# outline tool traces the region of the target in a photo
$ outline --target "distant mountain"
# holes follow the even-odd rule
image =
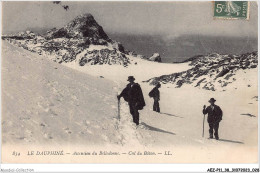
[[[86,64],[95,65],[110,64],[108,65],[117,64],[127,66],[130,62],[122,44],[109,38],[101,26],[97,23],[92,15],[87,13],[79,16],[70,22],[65,26],[59,29],[54,28],[42,34],[38,34],[31,31],[22,32],[15,34],[2,36],[2,39],[7,40],[11,43],[33,52],[50,57],[54,61],[59,63],[63,63],[75,61],[81,66],[88,65]]]
[[[131,64],[129,57],[141,58],[146,60],[155,61],[152,59],[148,59],[143,56],[130,51],[125,50],[125,49],[121,43],[114,40],[110,39],[103,29],[96,21],[92,15],[88,13],[78,16],[70,22],[65,26],[58,29],[56,28],[50,29],[43,33],[35,33],[31,31],[20,32],[16,34],[4,35],[3,34],[2,39],[6,40],[13,44],[23,48],[30,51],[35,52],[41,55],[45,55],[50,58],[54,61],[60,63],[65,63],[75,61],[78,65],[82,66],[87,65],[101,65],[106,64],[111,65],[115,64],[122,65],[125,67]],[[157,62],[159,58],[155,58]],[[36,30],[39,30],[37,27]],[[42,32],[44,30],[40,30]],[[135,62],[132,63],[136,64]]]
[[[99,25],[91,14],[88,13],[78,16],[70,22],[65,26],[59,29],[53,31],[49,36],[52,38],[92,38],[97,40],[101,39],[109,41],[110,40],[106,33],[104,32],[103,28]]]
[[[258,52],[249,53],[238,55],[233,55],[229,54],[225,55],[216,53],[207,55],[202,55],[196,56],[186,60],[191,67],[189,70],[185,71],[157,77],[150,79],[144,82],[149,82],[150,84],[155,85],[159,82],[166,84],[171,84],[178,88],[182,87],[183,85],[188,84],[200,88],[213,91],[218,90],[225,90],[226,87],[238,79],[243,77],[237,75],[238,71],[245,73],[249,69],[253,69],[257,68],[258,64]]]

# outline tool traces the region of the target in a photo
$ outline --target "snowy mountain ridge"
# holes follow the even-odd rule
[[[75,62],[76,66],[97,65],[120,65],[127,68],[130,64],[137,65],[138,59],[148,60],[155,62],[161,62],[161,56],[156,52],[152,57],[148,58],[130,51],[125,50],[122,44],[109,38],[101,26],[97,23],[92,15],[87,13],[79,16],[60,29],[53,28],[42,35],[29,31],[21,32],[17,34],[2,36],[2,39],[9,41],[12,44],[47,57],[55,62],[64,63]],[[257,68],[258,62],[258,57],[257,52],[253,52],[240,55],[223,55],[215,53],[203,56],[203,55],[194,56],[184,62],[190,62],[191,68],[181,72],[176,72],[171,74],[163,75],[158,77],[146,78],[145,81],[154,84],[161,82],[164,84],[168,83],[173,84],[177,88],[181,87],[186,84],[190,84],[195,87],[214,91],[220,88],[224,90],[230,84],[235,82],[237,78],[236,76],[237,72],[242,72],[246,69],[252,69]]]
[[[51,58],[54,61],[60,63],[65,63],[75,61],[81,66],[88,65],[101,65],[105,64],[112,65],[114,64],[119,65],[126,67],[131,64],[131,60],[128,58],[131,57],[159,62],[161,61],[159,53],[155,60],[147,58],[141,55],[135,53],[131,51],[125,50],[122,44],[114,40],[110,39],[103,29],[96,21],[92,15],[88,13],[78,16],[66,25],[60,29],[54,28],[49,30],[45,33],[41,35],[30,31],[20,32],[16,34],[12,35],[6,35],[2,36],[2,39],[6,40],[10,43],[23,48],[32,52],[38,53],[40,55],[44,55]],[[93,46],[96,46],[93,51]],[[102,46],[103,50],[99,48]],[[133,64],[137,64],[134,61]],[[92,49],[90,50],[91,45]]]
[[[27,31],[12,35],[8,35],[2,36],[2,39],[10,42],[10,43],[23,48],[32,52],[38,53],[40,55],[44,55],[51,58],[54,62],[62,63],[71,62],[77,60],[80,66],[87,65],[85,64],[95,65],[110,64],[108,65],[117,64],[127,66],[130,64],[129,58],[125,56],[127,55],[122,44],[116,41],[110,39],[104,31],[102,27],[97,23],[92,15],[87,13],[79,16],[70,22],[65,26],[59,29],[54,28],[48,31],[44,34],[40,35],[31,31]],[[93,48],[95,46],[98,48]]]
[[[240,55],[223,55],[215,53],[203,56],[203,55],[196,56],[189,59],[184,62],[190,62],[189,65],[193,67],[185,71],[175,73],[167,75],[163,75],[158,77],[152,78],[146,81],[153,85],[159,82],[165,84],[169,83],[175,85],[176,88],[179,88],[186,84],[190,84],[195,87],[213,91],[222,89],[221,90],[225,91],[226,87],[237,80],[237,73],[246,73],[248,70],[257,68],[258,64],[258,52],[247,53]],[[252,86],[248,84],[248,88]]]

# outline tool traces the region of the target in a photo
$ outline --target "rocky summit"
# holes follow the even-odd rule
[[[2,39],[6,40],[13,44],[40,55],[44,55],[56,62],[61,63],[65,63],[74,61],[78,62],[80,66],[88,65],[98,65],[107,64],[111,65],[116,64],[126,66],[130,63],[129,59],[122,44],[116,41],[110,39],[104,31],[102,27],[98,24],[92,15],[87,13],[82,15],[78,16],[70,22],[65,26],[59,29],[54,28],[41,35],[30,31],[22,32],[17,34],[9,35],[2,36]]]
[[[184,62],[188,62],[191,67],[189,70],[181,72],[171,74],[167,75],[164,75],[150,79],[144,82],[149,82],[152,86],[160,82],[163,84],[173,84],[177,88],[179,88],[186,84],[190,84],[195,87],[213,91],[220,89],[225,90],[225,87],[237,80],[236,78],[236,74],[238,71],[242,71],[246,72],[247,69],[252,69],[257,68],[258,64],[258,52],[249,53],[238,55],[222,55],[217,53],[206,55],[205,56],[201,55],[193,57]]]
[[[99,39],[107,40],[108,42],[109,38],[105,32],[104,32],[103,28],[99,25],[91,14],[87,13],[76,17],[75,19],[70,22],[64,27],[61,28],[57,30],[55,30],[51,33],[50,38],[64,38],[62,37],[71,38],[92,38],[92,40],[101,40]]]

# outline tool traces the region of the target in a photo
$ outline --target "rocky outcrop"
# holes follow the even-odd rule
[[[121,52],[126,53],[126,52],[122,44],[120,43],[115,41],[111,41],[113,49],[119,50]]]
[[[236,81],[235,75],[238,70],[243,70],[248,69],[257,68],[258,64],[258,52],[251,52],[253,53],[248,53],[240,55],[229,55],[211,54],[204,56],[200,55],[200,56],[193,57],[186,62],[190,62],[189,66],[193,66],[189,70],[177,73],[174,73],[169,75],[165,75],[153,78],[146,81],[153,85],[157,84],[159,81],[163,84],[169,83],[175,85],[176,88],[180,88],[185,84],[189,84],[195,87],[214,91],[219,89],[225,87],[235,81]]]
[[[88,13],[78,16],[70,22],[64,27],[61,28],[57,30],[52,33],[52,38],[64,38],[62,37],[71,38],[92,38],[93,40],[97,40],[101,39],[105,40],[109,40],[109,38],[102,28],[96,21],[92,15]]]
[[[116,41],[110,39],[104,31],[102,27],[95,21],[94,17],[90,14],[84,14],[77,17],[65,26],[59,29],[54,28],[41,35],[36,34],[30,31],[19,33],[15,35],[2,36],[2,39],[6,40],[13,44],[23,48],[30,51],[37,53],[41,55],[45,55],[54,61],[60,63],[65,63],[75,61],[77,61],[81,67],[82,66],[87,64],[94,65],[111,64],[109,65],[115,64],[122,65],[126,67],[130,63],[129,58],[127,58],[125,50],[122,44]]]
[[[83,66],[88,63],[91,65],[101,65],[106,64],[111,65],[115,64],[122,65],[126,67],[130,62],[128,58],[126,56],[115,49],[113,50],[106,49],[103,49],[99,50],[87,51],[83,56],[79,58],[79,65],[82,66]]]
[[[160,53],[155,53],[147,60],[158,62],[162,62],[161,58],[159,54]]]

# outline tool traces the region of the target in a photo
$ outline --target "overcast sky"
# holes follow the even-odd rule
[[[3,2],[3,26],[2,24],[3,33],[22,31],[28,28],[46,28],[61,27],[77,16],[83,13],[91,13],[100,25],[104,28],[105,32],[112,33],[145,34],[159,34],[165,36],[166,39],[171,39],[180,35],[189,33],[194,34],[230,36],[248,36],[257,37],[257,5],[255,2],[251,2],[250,9],[250,20],[213,20],[213,2],[61,2],[65,5],[69,5],[69,10],[65,11],[60,5],[53,4],[52,2]]]

